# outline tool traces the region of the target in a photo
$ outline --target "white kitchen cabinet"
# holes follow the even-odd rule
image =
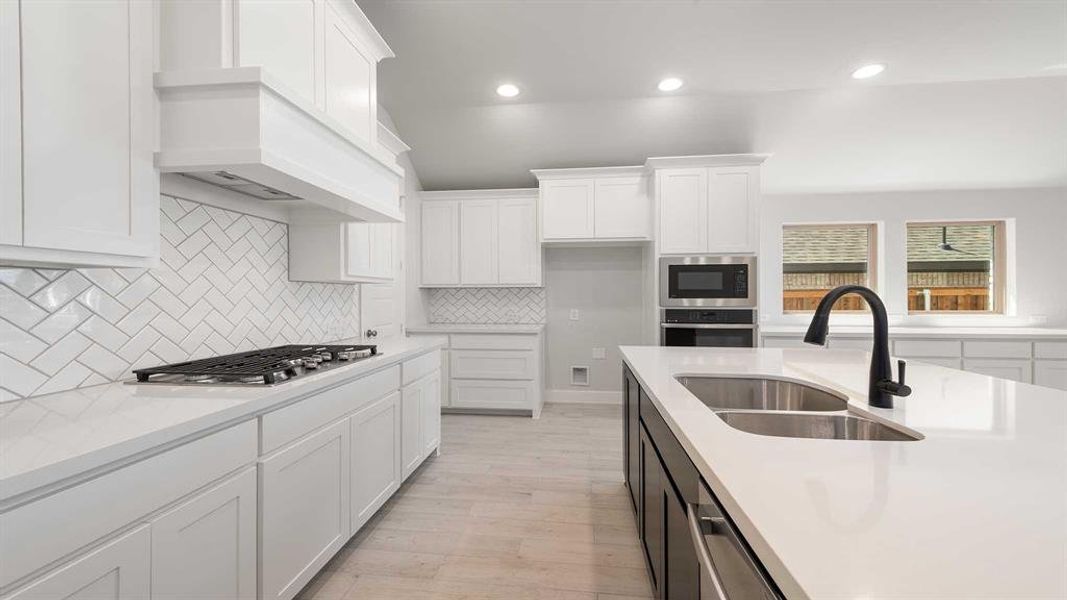
[[[538,287],[542,285],[542,252],[537,236],[536,213],[536,199],[532,190],[476,190],[470,191],[427,192],[422,194],[422,263],[421,286],[426,287]]]
[[[402,390],[401,421],[401,437],[402,479],[407,479],[419,465],[424,457],[424,450],[421,443],[423,422],[422,412],[424,388],[419,381],[405,386]]]
[[[360,35],[341,12],[343,8],[333,2],[326,2],[323,60],[323,67],[325,91],[325,108],[328,114],[338,120],[358,137],[371,143],[377,143],[377,116],[376,65],[378,60],[360,40]],[[299,0],[307,3],[311,0]]]
[[[421,283],[425,286],[452,286],[460,284],[460,202],[452,200],[442,200],[430,202],[424,200],[421,207]]]
[[[529,410],[539,402],[540,391],[534,381],[510,380],[453,379],[451,383],[451,407],[457,409],[498,410]]]
[[[498,283],[498,227],[497,201],[493,200],[467,200],[462,202],[460,210],[460,282],[467,285],[489,285]]]
[[[34,264],[64,266],[153,266],[158,256],[159,208],[159,176],[152,162],[157,124],[153,78],[155,49],[153,3],[136,0],[105,0],[98,2],[57,0],[6,2],[0,14],[0,28],[4,33],[4,56],[1,60],[4,101],[2,112],[4,155],[2,159],[4,224],[0,229],[0,264]]]
[[[151,575],[153,600],[179,600],[193,598],[231,598],[252,599],[257,597],[257,491],[256,468],[250,467],[154,520],[151,526]]]
[[[498,201],[497,239],[497,255],[498,283],[502,285],[538,285],[542,280],[542,270],[541,249],[536,230],[537,211],[535,198],[509,198]]]
[[[650,158],[646,164],[653,170],[655,181],[655,195],[659,213],[659,253],[664,254],[727,253],[755,253],[758,249],[758,227],[760,200],[759,181],[760,165],[768,156],[752,154],[684,157]]]
[[[351,516],[350,535],[354,535],[399,487],[401,480],[401,393],[396,391],[355,412],[351,418]]]
[[[148,525],[141,525],[130,532],[48,573],[40,578],[4,597],[4,600],[143,600],[151,596],[151,535]]]
[[[964,358],[963,363],[963,370],[1026,383],[1032,383],[1032,366],[1031,361],[1022,359],[972,359]]]
[[[546,242],[590,243],[599,241],[616,242],[650,240],[652,213],[644,167],[608,167],[604,168],[542,169],[532,171],[539,180],[539,197],[541,229],[541,239]]]
[[[317,223],[296,221],[289,226],[289,246],[290,250],[289,277],[291,281],[301,281],[335,283],[377,283],[394,281],[396,272],[395,235],[398,225],[390,223]]]
[[[1063,390],[1067,390],[1067,361],[1043,360],[1036,360],[1034,363],[1034,384]]]
[[[289,600],[301,589],[350,537],[350,421],[345,418],[321,429],[261,459],[259,463],[260,505],[260,530],[259,549],[261,561],[259,589],[261,598]]]
[[[420,437],[422,448],[422,454],[428,458],[440,445],[441,437],[441,413],[442,379],[439,371],[435,371],[422,380],[423,392],[421,409],[422,423],[420,430]]]
[[[542,239],[588,239],[594,237],[594,209],[595,179],[568,179],[544,181],[540,183],[541,225]]]
[[[240,66],[261,66],[271,72],[288,86],[309,99],[315,99],[316,51],[317,30],[322,16],[322,2],[311,0],[235,0],[234,5],[234,35],[238,44],[234,62]],[[168,64],[165,68],[174,68]]]

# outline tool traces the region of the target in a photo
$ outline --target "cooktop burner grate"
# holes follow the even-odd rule
[[[320,365],[339,366],[347,361],[356,360],[377,354],[377,345],[285,345],[274,347],[148,368],[137,369],[133,371],[139,383],[228,384],[262,384],[271,385],[285,381],[309,371],[317,370]]]

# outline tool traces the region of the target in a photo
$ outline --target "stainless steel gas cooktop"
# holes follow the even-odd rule
[[[345,365],[377,354],[377,345],[285,345],[275,347],[149,368],[135,369],[136,380],[127,383],[137,383],[179,385],[245,385],[252,386],[275,385],[309,374]]]

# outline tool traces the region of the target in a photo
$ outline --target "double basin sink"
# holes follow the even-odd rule
[[[713,411],[727,424],[736,429],[754,434],[779,437],[848,440],[899,441],[914,441],[921,438],[869,419],[849,414],[847,399],[835,393],[797,382],[779,379],[700,376],[681,376],[676,379]]]

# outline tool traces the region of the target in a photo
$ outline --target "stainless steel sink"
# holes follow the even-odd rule
[[[726,412],[717,413],[722,420],[733,428],[753,434],[780,437],[853,440],[898,441],[917,441],[919,437],[894,429],[875,421],[847,414],[816,414],[757,412]]]
[[[789,411],[841,411],[847,409],[847,401],[844,397],[821,389],[795,382],[775,379],[692,376],[683,376],[676,379],[706,405],[715,410],[766,410]]]

